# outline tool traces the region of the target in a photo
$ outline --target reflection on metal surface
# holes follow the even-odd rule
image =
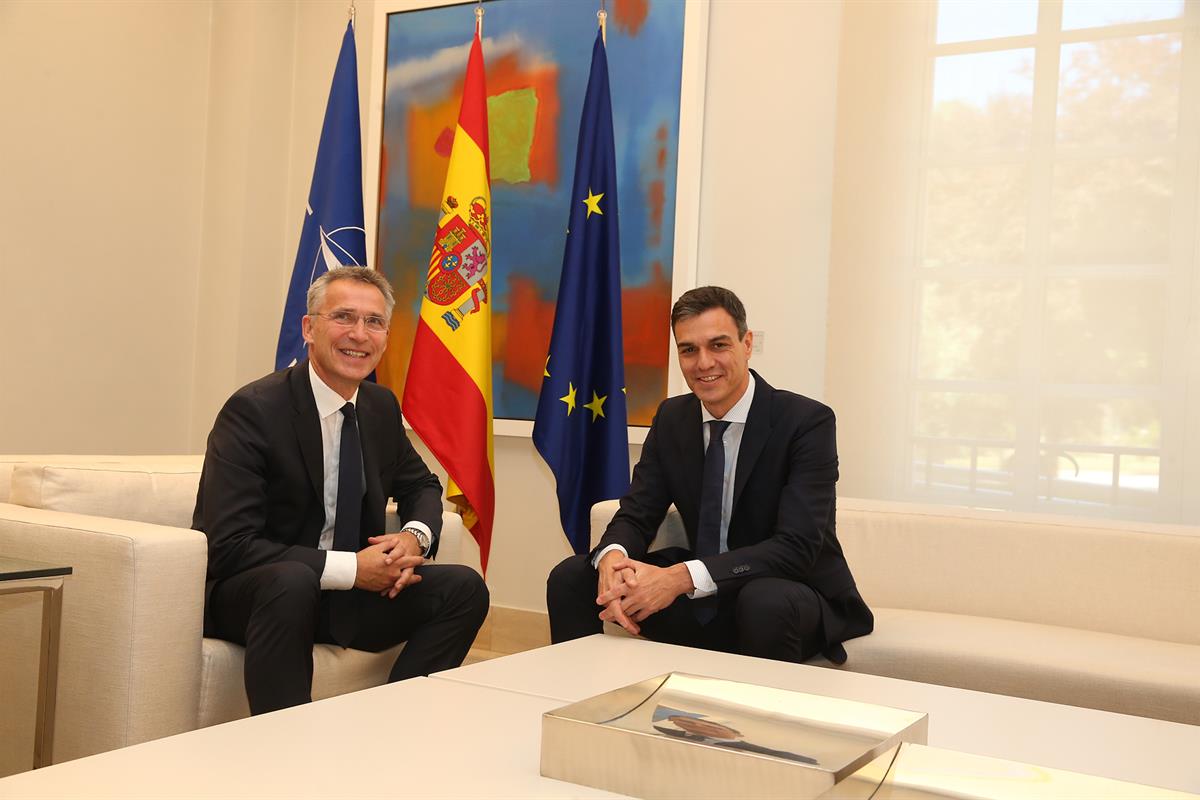
[[[823,795],[821,800],[935,800],[941,798],[971,798],[975,800],[1166,800],[1170,798],[1193,798],[1197,795],[998,759],[906,743],[879,757]]]
[[[541,775],[640,797],[817,797],[879,756],[894,750],[900,742],[925,742],[928,717],[922,713],[673,672],[634,684],[546,713],[543,717]]]

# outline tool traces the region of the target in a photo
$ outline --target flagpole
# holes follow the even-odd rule
[[[603,44],[606,46],[606,22],[607,18],[606,5],[606,0],[601,0],[601,9],[597,12],[597,16]]]
[[[476,34],[482,41],[482,28],[484,12],[482,4],[482,0],[478,0],[476,10],[475,8],[476,26]]]
[[[355,0],[351,0],[348,7],[348,13],[351,25],[356,29],[356,9]]]

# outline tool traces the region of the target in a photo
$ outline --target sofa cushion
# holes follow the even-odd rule
[[[112,463],[86,463],[52,462],[19,464],[13,469],[10,502],[28,507],[138,521],[189,529],[198,486],[203,456],[157,457]]]
[[[1200,614],[1185,612],[1200,603],[1195,564],[1200,563],[1200,539],[1195,528],[1134,522],[1112,522],[1056,516],[970,510],[839,498],[836,531],[860,591],[869,606],[910,609],[1013,620],[1196,645],[1200,645]]]
[[[1190,724],[1200,724],[1200,648],[1190,645],[1062,627],[992,618],[884,607],[875,609],[875,632],[845,643],[849,659],[842,668],[858,672],[1150,717]],[[822,658],[810,663],[833,667]]]
[[[126,457],[116,456],[93,456],[30,454],[9,454],[0,456],[0,503],[11,502],[10,497],[12,474],[16,466],[23,463],[117,463]]]
[[[244,668],[244,648],[236,644],[206,637],[203,641],[199,706],[199,728],[247,717],[250,713],[243,680]],[[392,666],[403,647],[402,643],[384,651],[372,653],[320,643],[314,647],[313,699],[318,700],[385,684]]]
[[[7,462],[0,456],[0,490],[10,492],[11,503],[28,507],[138,521],[190,529],[204,456],[191,456],[114,456],[110,462],[103,457],[61,457],[15,456]],[[440,563],[464,563],[464,527],[458,513],[444,512],[438,559]],[[397,532],[407,520],[398,519],[395,502],[390,502],[385,517],[384,532]],[[11,472],[11,489],[5,482]]]

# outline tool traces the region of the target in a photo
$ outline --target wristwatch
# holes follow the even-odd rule
[[[430,536],[423,531],[415,527],[409,526],[401,529],[400,533],[406,532],[412,534],[415,538],[420,548],[422,555],[428,554],[430,544]]]

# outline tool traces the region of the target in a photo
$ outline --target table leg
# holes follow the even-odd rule
[[[63,584],[60,580],[56,585],[43,590],[42,622],[37,710],[34,746],[34,769],[49,765],[53,762],[53,745],[56,702]]]

